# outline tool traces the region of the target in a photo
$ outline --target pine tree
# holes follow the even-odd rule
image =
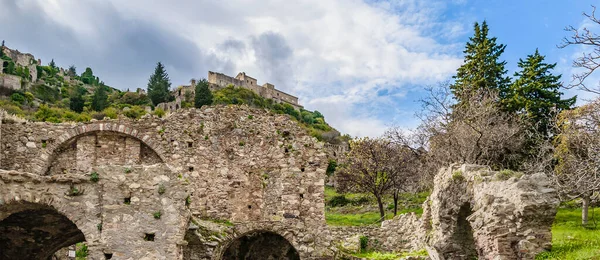
[[[150,76],[147,89],[148,95],[152,101],[154,105],[156,105],[163,102],[167,102],[172,100],[173,98],[170,92],[170,88],[171,84],[167,73],[164,67],[161,62],[158,62],[156,67],[154,73]]]
[[[506,61],[498,61],[505,49],[506,45],[496,43],[497,38],[488,36],[489,30],[486,20],[480,25],[475,22],[474,29],[474,35],[469,40],[463,52],[465,55],[464,64],[458,68],[456,76],[454,76],[455,82],[451,87],[451,90],[458,102],[457,106],[468,105],[467,100],[481,90],[486,91],[492,90],[497,91],[501,100],[511,80],[506,76],[507,70],[505,69]]]
[[[83,112],[85,101],[83,97],[85,90],[84,88],[78,86],[72,90],[70,98],[69,108],[74,111],[79,113]]]
[[[67,74],[68,75],[72,77],[78,76],[77,75],[76,69],[75,65],[71,65],[68,69]]]
[[[96,111],[101,111],[108,107],[108,96],[106,92],[105,86],[101,85],[97,86],[94,94],[92,97],[92,108]]]
[[[213,96],[209,88],[209,85],[207,80],[206,79],[202,79],[196,83],[195,90],[195,106],[196,108],[200,108],[204,105],[211,105],[213,101]]]
[[[550,119],[560,111],[570,109],[575,103],[576,97],[565,99],[561,99],[562,94],[559,90],[562,85],[560,81],[561,75],[553,75],[551,71],[555,68],[556,63],[552,64],[544,63],[545,56],[540,55],[537,49],[535,53],[527,56],[526,60],[520,59],[518,63],[520,70],[515,73],[516,80],[510,87],[505,98],[501,101],[505,110],[522,115],[532,123],[543,136],[548,136],[550,133]]]

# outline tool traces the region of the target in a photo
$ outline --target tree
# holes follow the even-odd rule
[[[106,86],[102,85],[98,85],[100,86],[97,86],[94,93],[92,97],[92,108],[96,111],[101,111],[108,107],[108,96],[106,92]]]
[[[54,70],[58,69],[57,68],[57,67],[53,59],[52,59],[50,63],[47,65],[50,67]]]
[[[207,80],[205,79],[201,79],[196,83],[195,90],[195,106],[196,108],[200,108],[205,105],[211,105],[213,101],[213,96],[209,88],[209,84]]]
[[[383,205],[383,196],[391,191],[398,183],[399,175],[403,173],[397,165],[401,163],[398,159],[398,152],[397,147],[387,139],[379,138],[374,139],[366,138],[356,139],[350,142],[350,150],[347,156],[347,161],[337,169],[340,170],[336,173],[337,183],[344,189],[370,193],[375,196],[378,204],[381,220],[386,216]]]
[[[86,84],[93,85],[95,81],[95,77],[91,68],[87,67],[83,73],[81,75],[81,79],[84,84]]]
[[[539,54],[537,48],[535,53],[527,56],[526,60],[520,59],[518,63],[520,70],[515,73],[516,80],[511,85],[502,103],[505,110],[516,113],[525,117],[536,129],[545,138],[549,138],[552,126],[550,122],[555,115],[561,111],[569,109],[575,104],[576,97],[565,99],[561,99],[562,94],[559,90],[562,86],[560,81],[561,75],[553,75],[551,71],[555,68],[556,63],[552,64],[544,63],[545,57]]]
[[[594,71],[600,68],[600,35],[591,31],[589,28],[578,29],[572,26],[568,26],[565,30],[574,34],[569,38],[565,37],[562,43],[557,47],[561,48],[565,48],[572,45],[585,47],[584,53],[573,61],[573,67],[581,69],[581,72],[573,75],[572,77],[572,81],[567,88],[578,88],[585,91],[597,94],[600,94],[600,83],[596,86],[589,86],[586,81]],[[592,6],[593,9],[591,14],[583,13],[583,14],[592,24],[597,26],[600,25],[600,19],[595,16],[596,7]]]
[[[73,77],[77,76],[76,67],[73,65],[72,65],[68,68],[67,75]]]
[[[554,178],[559,190],[570,199],[577,198],[581,198],[582,202],[582,225],[588,225],[588,209],[591,197],[600,190],[600,98],[590,103],[576,109],[564,111],[559,115],[558,125],[560,131],[556,140],[556,150],[554,154],[557,162]]]
[[[78,113],[84,112],[83,111],[85,103],[83,96],[86,90],[80,86],[76,86],[71,92],[70,96],[69,100],[70,98],[69,108],[74,111]]]
[[[170,92],[170,87],[171,85],[169,77],[164,67],[161,62],[158,62],[155,69],[154,73],[150,76],[147,89],[148,95],[152,101],[154,105],[165,102],[172,101],[173,97]]]
[[[500,57],[505,49],[505,45],[496,43],[496,37],[488,37],[489,30],[486,20],[480,25],[475,22],[474,29],[474,35],[469,40],[463,52],[465,55],[464,64],[458,68],[457,73],[454,77],[455,83],[450,86],[451,90],[458,102],[456,105],[460,107],[468,105],[467,100],[474,101],[469,97],[477,94],[486,93],[477,90],[494,90],[498,92],[500,98],[502,98],[505,90],[510,82],[510,79],[506,76],[505,61],[499,61]]]

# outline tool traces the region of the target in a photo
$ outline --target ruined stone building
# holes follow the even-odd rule
[[[19,76],[5,73],[8,66],[9,61],[4,60],[0,60],[0,87],[3,87],[14,90],[18,90],[23,88],[25,83],[30,82],[35,82],[37,79],[37,69],[36,65],[42,62],[40,60],[36,60],[32,54],[26,53],[22,53],[17,50],[13,50],[5,46],[2,46],[1,49],[4,54],[12,59],[16,66],[27,67],[30,73],[30,77],[26,79],[23,79]]]
[[[258,84],[256,79],[247,75],[243,72],[238,73],[236,77],[231,77],[221,73],[209,71],[208,74],[208,80],[210,89],[214,91],[220,89],[230,86],[245,88],[252,90],[258,95],[264,98],[271,99],[277,103],[288,104],[299,110],[304,108],[298,102],[298,98],[282,91],[275,89],[274,84],[266,83],[261,86]],[[175,99],[176,100],[169,102],[161,103],[156,106],[166,110],[172,111],[182,108],[182,102],[186,100],[186,92],[193,97],[195,93],[195,80],[192,80],[191,85],[181,85],[171,92]]]
[[[0,113],[0,259],[47,259],[60,249],[85,241],[88,246],[88,259],[333,259],[356,250],[360,236],[368,236],[377,250],[395,252],[425,249],[436,259],[515,259],[528,259],[548,247],[551,240],[550,228],[558,202],[556,192],[543,174],[503,178],[486,167],[463,165],[442,169],[437,176],[433,192],[425,203],[423,215],[405,214],[376,226],[354,227],[330,227],[325,224],[324,179],[327,162],[324,146],[286,115],[278,115],[244,106],[218,106],[180,110],[163,118],[148,115],[138,120],[123,119],[59,124],[26,121]]]

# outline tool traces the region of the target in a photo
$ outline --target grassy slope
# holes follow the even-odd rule
[[[558,212],[552,229],[553,241],[552,251],[543,253],[537,256],[536,259],[576,260],[581,259],[600,259],[600,228],[585,228],[581,226],[581,209],[571,209],[561,208]],[[589,211],[590,223],[593,223],[592,217],[593,215],[595,220],[600,222],[600,207]]]

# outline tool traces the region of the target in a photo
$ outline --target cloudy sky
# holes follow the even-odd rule
[[[476,21],[488,20],[492,36],[508,46],[503,57],[508,63],[509,73],[514,73],[518,59],[532,53],[538,48],[548,61],[558,63],[557,70],[568,83],[572,71],[571,62],[582,50],[578,48],[557,49],[556,45],[568,34],[561,29],[568,25],[579,27],[587,25],[581,12],[589,12],[594,1],[534,0],[338,0],[260,1],[238,0],[217,1],[199,0],[160,1],[145,0],[0,0],[0,39],[5,40],[7,46],[31,53],[46,63],[51,59],[64,68],[74,63],[80,72],[88,66],[107,84],[120,89],[146,88],[148,78],[158,60],[165,64],[174,86],[187,83],[192,78],[206,77],[209,70],[234,75],[241,70],[258,79],[259,83],[270,82],[277,88],[297,96],[306,109],[322,111],[328,122],[342,132],[355,136],[376,136],[392,125],[414,127],[418,122],[414,116],[425,86],[449,80],[462,62],[462,51]],[[570,90],[569,95],[580,94]]]

